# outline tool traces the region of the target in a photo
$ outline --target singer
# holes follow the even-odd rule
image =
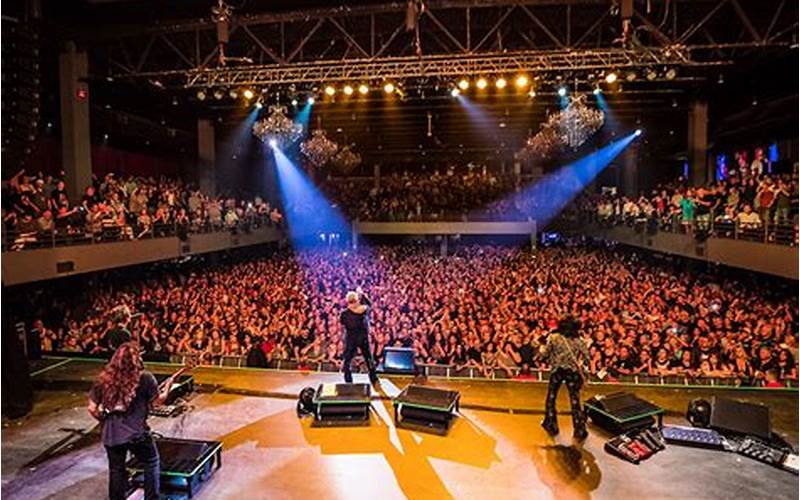
[[[375,386],[378,382],[369,344],[368,326],[369,328],[368,313],[371,302],[359,286],[355,291],[348,292],[346,296],[346,309],[339,315],[345,331],[345,342],[343,367],[345,382],[352,383],[351,363],[357,349],[359,349],[367,364],[370,382]]]

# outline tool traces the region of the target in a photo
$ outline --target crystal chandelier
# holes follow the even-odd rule
[[[339,149],[338,144],[327,138],[324,130],[320,128],[312,131],[312,137],[301,144],[300,149],[303,154],[307,159],[309,164],[314,168],[320,168],[327,164],[336,154]]]
[[[588,107],[586,103],[586,95],[581,95],[576,97],[571,97],[570,102],[566,108],[550,115],[537,134],[530,136],[521,150],[517,153],[519,157],[547,158],[567,148],[577,149],[602,127],[605,117],[602,111]]]
[[[361,156],[351,150],[350,146],[343,146],[333,159],[333,162],[342,174],[348,174],[361,164]]]
[[[303,133],[303,126],[295,122],[286,115],[286,106],[269,106],[270,113],[268,117],[260,120],[255,123],[252,128],[253,135],[260,139],[264,144],[274,140],[276,145],[283,146],[294,143],[299,140]]]

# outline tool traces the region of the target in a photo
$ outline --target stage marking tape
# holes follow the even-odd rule
[[[30,377],[34,377],[53,369],[60,367],[71,362],[73,360],[70,358],[61,361],[52,365],[45,367],[34,372],[30,374]]]

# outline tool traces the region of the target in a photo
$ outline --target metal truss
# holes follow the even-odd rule
[[[701,67],[731,63],[750,52],[796,45],[798,4],[784,0],[665,0],[657,3],[626,0],[416,0],[421,7],[413,26],[409,31],[406,2],[294,11],[280,13],[234,12],[224,53],[243,65],[221,64],[215,23],[207,15],[205,19],[146,26],[116,26],[78,30],[73,35],[84,40],[91,53],[93,72],[124,78],[146,78],[169,87],[193,87],[242,84],[302,83],[347,80],[365,80],[503,73],[517,70],[550,71],[670,65]]]
[[[475,55],[431,56],[422,58],[408,57],[350,60],[345,64],[339,61],[323,61],[316,63],[246,66],[173,72],[166,74],[184,79],[186,88],[241,85],[266,86],[282,84],[314,84],[320,82],[364,82],[399,81],[422,78],[437,79],[452,79],[472,75],[512,75],[519,72],[530,72],[539,75],[545,72],[584,72],[612,68],[617,69],[672,65],[694,65],[686,51],[680,48],[647,50],[602,49],[575,51],[524,51],[512,53],[490,53]],[[167,76],[163,73],[141,74],[141,76],[153,78]]]

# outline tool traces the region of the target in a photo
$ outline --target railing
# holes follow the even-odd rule
[[[510,377],[504,368],[493,369],[490,377],[485,377],[479,368],[469,367],[458,368],[453,365],[417,363],[418,373],[427,377],[439,377],[451,379],[499,380],[518,381],[532,381],[545,382],[549,380],[549,370],[532,369],[523,376],[519,367],[509,367]],[[731,388],[748,386],[745,380],[739,377],[710,377],[682,375],[655,376],[647,375],[625,375],[603,380],[591,375],[588,383],[610,383],[664,386],[686,386]],[[234,368],[260,368],[278,370],[299,370],[332,373],[341,372],[341,361],[324,361],[301,364],[294,360],[270,360],[265,366],[248,367],[246,356],[217,356],[203,359],[200,364],[206,366]],[[170,363],[185,364],[198,356],[191,354],[175,354],[169,357]],[[785,380],[783,382],[787,388],[798,388],[798,380]],[[354,371],[359,372],[358,367],[354,367]]]
[[[64,246],[92,244],[160,238],[165,237],[181,237],[190,234],[203,234],[227,231],[245,232],[262,227],[276,227],[281,224],[273,222],[269,216],[247,217],[233,224],[227,224],[223,221],[214,222],[206,221],[201,224],[192,223],[186,224],[171,223],[167,224],[156,224],[144,226],[137,224],[121,226],[117,224],[110,224],[92,229],[86,228],[37,232],[4,231],[2,235],[2,252],[32,249],[51,248]]]
[[[679,216],[655,217],[628,217],[613,215],[605,217],[593,212],[582,212],[583,222],[593,222],[605,227],[624,226],[632,227],[638,231],[652,234],[658,231],[741,240],[783,245],[788,246],[798,246],[798,225],[793,223],[768,221],[766,223],[750,224],[742,223],[738,220],[715,216],[713,212],[706,218],[687,221],[682,221]]]

